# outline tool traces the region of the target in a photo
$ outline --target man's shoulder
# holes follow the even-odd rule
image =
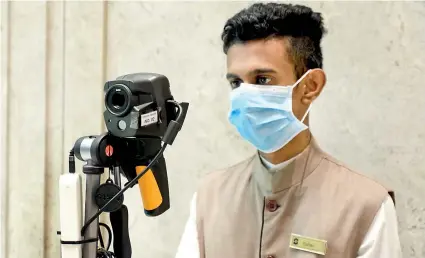
[[[389,194],[394,200],[394,193],[392,189],[386,186],[382,183],[363,172],[354,169],[345,163],[338,159],[326,153],[324,159],[328,166],[327,173],[329,177],[333,178],[338,185],[343,187],[344,191],[350,192],[356,195],[360,199],[371,200],[373,196],[382,196],[387,197]]]
[[[241,173],[244,173],[249,167],[253,161],[256,155],[252,155],[240,161],[235,163],[232,165],[208,172],[204,175],[202,177],[200,181],[201,181],[200,187],[202,188],[212,184],[213,185],[219,184],[223,182],[227,182],[232,178],[239,178]]]

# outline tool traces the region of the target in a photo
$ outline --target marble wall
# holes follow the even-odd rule
[[[173,257],[188,215],[189,201],[201,176],[211,170],[231,164],[245,157],[253,151],[250,146],[241,140],[226,120],[229,88],[224,80],[225,58],[221,51],[220,33],[225,20],[248,3],[242,2],[109,2],[11,2],[1,1],[1,65],[2,148],[1,171],[1,221],[2,237],[0,253],[5,257],[59,258],[58,217],[58,178],[67,168],[67,152],[78,137],[105,131],[102,115],[103,105],[103,83],[120,75],[135,72],[155,72],[164,74],[170,79],[172,92],[177,100],[190,102],[190,108],[185,125],[175,143],[166,152],[172,208],[161,217],[147,218],[144,214],[138,190],[133,188],[125,197],[130,213],[130,229],[134,257]],[[395,189],[404,257],[425,257],[425,206],[421,198],[425,193],[425,88],[423,84],[425,69],[425,5],[420,2],[308,2],[307,4],[324,14],[329,33],[323,41],[325,69],[328,75],[328,84],[312,110],[311,119],[312,129],[324,149],[354,168]]]

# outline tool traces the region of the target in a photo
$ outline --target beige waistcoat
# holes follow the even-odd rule
[[[249,258],[311,258],[315,257],[338,258],[355,258],[362,241],[383,201],[388,197],[388,190],[369,178],[350,170],[320,150],[313,139],[311,144],[295,159],[280,171],[270,172],[262,164],[258,154],[232,167],[211,173],[205,177],[197,191],[197,226],[201,258],[222,258],[226,257]],[[295,234],[327,241],[327,247],[325,256],[295,249],[289,247],[291,234]]]

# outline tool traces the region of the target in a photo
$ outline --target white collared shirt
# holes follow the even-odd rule
[[[402,254],[398,232],[398,225],[396,212],[392,198],[388,197],[382,204],[373,221],[358,251],[356,258],[378,258],[382,257],[389,258],[401,258]],[[197,240],[196,203],[196,192],[191,199],[190,212],[175,258],[199,258],[199,248]],[[292,159],[277,165],[272,164],[262,158],[263,164],[272,171],[285,167]]]

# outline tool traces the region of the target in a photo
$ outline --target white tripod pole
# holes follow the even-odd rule
[[[82,248],[81,244],[64,244],[64,242],[77,242],[82,240],[81,233],[81,227],[83,226],[82,213],[82,184],[81,175],[74,173],[67,173],[60,176],[59,185],[59,204],[60,208],[59,212],[60,220],[61,255],[61,258],[82,258]]]
[[[82,238],[82,229],[85,223],[94,215],[98,212],[98,208],[94,200],[95,196],[95,190],[99,187],[101,174],[104,172],[104,168],[93,166],[91,160],[88,160],[86,165],[83,166],[83,171],[86,177],[86,190],[84,216],[84,224],[82,213],[82,184],[81,175],[74,173],[68,173],[61,175],[59,184],[60,200],[60,220],[61,242],[61,258],[96,258],[97,254],[98,225],[98,218],[92,221],[85,231]]]

